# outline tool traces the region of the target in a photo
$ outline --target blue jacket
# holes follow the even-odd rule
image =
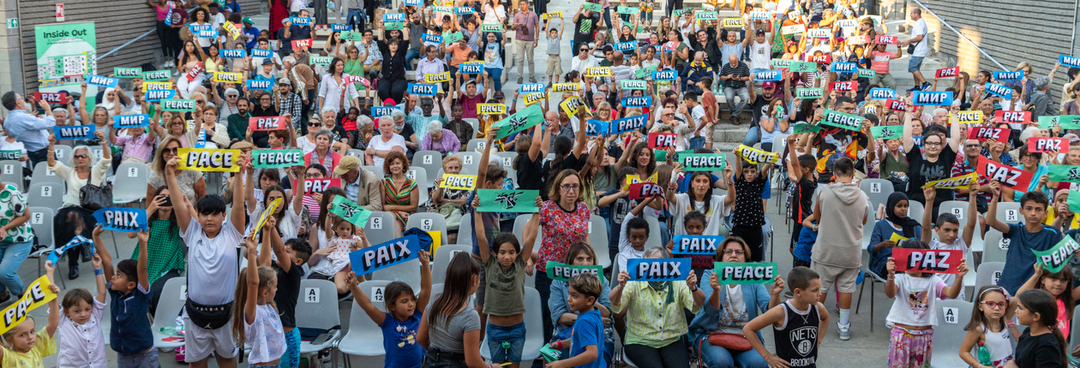
[[[709,280],[713,270],[708,269],[703,272],[698,285],[705,294],[706,298],[702,309],[694,318],[690,325],[688,335],[692,344],[696,350],[697,342],[703,337],[707,337],[709,333],[714,332],[719,322],[721,310],[711,305],[709,299],[713,290],[709,285]],[[767,311],[770,296],[764,285],[742,285],[742,291],[748,315],[751,320],[755,318],[761,313]],[[720,305],[723,306],[726,299],[726,293],[720,295]],[[759,340],[764,338],[759,330],[757,333]],[[757,304],[756,309],[753,304]]]
[[[896,230],[888,220],[883,219],[877,221],[874,226],[869,244],[866,247],[870,255],[870,270],[882,277],[886,276],[886,265],[889,257],[892,257],[892,248],[885,248],[880,251],[875,253],[872,249],[879,243],[890,240],[893,233],[903,236],[902,230]],[[922,230],[922,226],[914,226],[914,238],[921,239]]]

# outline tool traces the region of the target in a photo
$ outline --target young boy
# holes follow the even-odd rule
[[[295,323],[295,313],[300,291],[300,286],[304,273],[302,266],[308,262],[312,252],[307,242],[300,238],[291,239],[283,244],[280,235],[277,230],[275,217],[271,216],[266,223],[262,234],[263,240],[258,260],[259,266],[270,267],[276,271],[277,277],[277,291],[274,297],[274,302],[279,312],[287,349],[281,360],[281,366],[295,367],[299,364],[300,352],[300,332]],[[277,260],[271,260],[271,249]]]
[[[232,195],[232,209],[226,225],[226,200],[218,195],[206,195],[196,203],[195,209],[199,214],[191,214],[186,206],[175,206],[174,210],[182,239],[188,248],[188,295],[185,307],[185,361],[193,368],[207,368],[207,359],[213,354],[220,368],[236,368],[236,343],[232,336],[229,312],[232,306],[239,269],[239,245],[244,244],[242,237],[245,224],[244,196]],[[179,158],[174,158],[168,161],[164,175],[173,203],[186,203],[175,174]],[[238,175],[246,175],[250,161],[250,154],[242,154],[237,163],[241,169]],[[245,180],[232,180],[232,193],[245,193]]]
[[[965,259],[972,259],[969,247],[976,228],[977,207],[978,185],[973,185],[968,192],[969,200],[968,216],[963,231],[963,237],[959,236],[959,220],[953,213],[943,213],[939,215],[936,222],[932,222],[932,211],[924,211],[922,220],[923,224],[921,237],[923,242],[927,242],[931,250],[962,250]],[[928,204],[932,202],[936,196],[936,188],[923,188],[923,192]],[[937,274],[947,285],[952,285],[956,277],[956,274]],[[965,292],[962,287],[958,299],[965,299]],[[938,235],[937,239],[932,239],[931,228]]]
[[[561,66],[561,58],[560,50],[561,40],[565,24],[564,20],[560,19],[560,27],[557,31],[554,27],[548,28],[547,37],[547,54],[549,55],[546,74],[548,78],[548,86],[552,86],[553,80],[557,83],[563,74]],[[545,26],[551,22],[545,21]]]
[[[147,267],[148,260],[147,251],[148,232],[138,232],[139,260],[124,259],[117,264],[114,270],[111,256],[100,237],[104,230],[99,224],[93,231],[92,236],[96,251],[101,260],[102,268],[95,270],[95,274],[101,273],[109,281],[106,287],[111,297],[111,320],[110,345],[117,354],[117,366],[121,368],[158,368],[158,355],[153,345],[154,339],[148,315],[151,296]]]
[[[616,261],[620,270],[626,270],[626,264],[629,259],[642,258],[649,235],[649,226],[647,221],[643,218],[639,217],[646,206],[653,201],[654,197],[650,197],[642,200],[627,214],[622,223],[619,238],[619,252]]]
[[[640,173],[635,167],[625,166],[616,173],[617,183],[618,187],[603,193],[598,200],[597,207],[604,208],[608,208],[606,219],[609,231],[609,242],[608,244],[610,257],[613,262],[620,250],[619,248],[622,225],[626,220],[626,216],[631,209],[633,202],[629,198],[629,191],[621,189],[626,187],[626,183],[627,177],[631,175],[640,176]]]
[[[821,281],[818,274],[806,267],[796,266],[789,272],[787,282],[793,295],[792,299],[772,308],[765,313],[755,318],[743,327],[744,335],[756,351],[767,360],[771,367],[785,366],[792,367],[816,367],[817,352],[829,324],[829,314],[824,305],[817,300],[820,293]],[[757,332],[769,325],[773,326],[776,354],[771,354],[764,346]],[[781,280],[772,287],[782,289],[784,284]]]
[[[791,218],[794,222],[793,234],[800,234],[800,236],[793,237],[790,246],[793,256],[793,267],[803,266],[809,267],[811,262],[809,251],[805,252],[805,257],[800,257],[795,251],[796,246],[802,236],[802,221],[812,213],[812,205],[813,195],[817,188],[817,182],[815,176],[816,161],[813,155],[809,154],[796,155],[798,150],[794,149],[798,135],[792,134],[787,137],[787,147],[792,147],[789,149],[788,172],[789,180],[797,184],[792,201]],[[816,240],[816,231],[813,236]],[[813,246],[813,240],[809,244]]]
[[[767,187],[768,174],[772,165],[764,165],[764,169],[759,172],[758,166],[744,161],[739,155],[737,148],[732,151],[736,156],[733,184],[736,193],[746,193],[750,195],[737,195],[734,204],[731,235],[741,237],[749,246],[752,254],[747,259],[752,262],[761,262],[764,255],[762,227],[765,223],[764,201],[754,193],[763,193]]]
[[[584,272],[569,278],[569,296],[567,300],[570,311],[580,313],[573,326],[572,334],[570,339],[556,341],[550,344],[551,349],[561,350],[568,346],[572,357],[568,359],[551,362],[546,365],[547,368],[581,367],[592,368],[598,368],[608,366],[600,350],[604,343],[604,327],[601,315],[595,306],[596,301],[601,293],[602,285],[598,277],[592,273]]]
[[[1014,271],[1002,273],[997,285],[1004,287],[1009,293],[1014,295],[1021,285],[1034,274],[1033,266],[1036,260],[1033,250],[1045,251],[1055,246],[1062,238],[1061,232],[1057,229],[1043,223],[1049,203],[1048,197],[1042,191],[1032,191],[1025,194],[1021,197],[1021,214],[1024,218],[1024,223],[1007,224],[996,219],[997,203],[1001,194],[1000,184],[995,180],[990,183],[992,196],[986,216],[988,225],[1002,233],[1004,238],[1010,239],[1010,245],[1006,256],[1005,269]]]

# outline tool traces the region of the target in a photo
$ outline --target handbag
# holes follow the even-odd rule
[[[457,204],[451,203],[445,203],[437,207],[436,212],[440,214],[444,217],[446,224],[448,230],[455,230],[459,228],[463,215],[463,208]]]
[[[80,190],[80,206],[91,211],[96,211],[100,209],[113,206],[112,183],[99,186],[98,185],[88,184],[84,186]]]
[[[729,350],[740,351],[747,351],[753,348],[752,347],[744,335],[724,332],[712,332],[709,336],[708,340],[711,345],[722,347]]]

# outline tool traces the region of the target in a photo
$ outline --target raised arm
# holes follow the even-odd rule
[[[230,221],[238,233],[243,233],[245,224],[246,214],[244,207],[244,201],[240,196],[234,195],[232,199],[233,201],[230,216]],[[240,165],[241,170],[239,174],[243,175],[247,171],[251,171],[250,154],[242,154],[237,164]],[[233,193],[243,193],[245,189],[245,184],[243,180],[233,180]],[[170,188],[170,194],[173,192]]]
[[[256,315],[257,301],[259,290],[259,282],[258,269],[256,257],[256,247],[255,240],[251,238],[245,238],[246,254],[248,265],[246,268],[246,285],[247,295],[244,296],[244,319],[247,324],[254,324]]]
[[[1009,234],[1010,230],[1009,225],[997,219],[996,213],[997,205],[1001,192],[1000,184],[995,180],[990,182],[990,189],[992,194],[992,198],[988,205],[988,210],[985,216],[986,218],[987,225],[1005,234]]]

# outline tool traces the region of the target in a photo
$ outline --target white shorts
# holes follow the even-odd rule
[[[195,325],[185,314],[184,318],[185,334],[185,362],[190,363],[201,361],[209,357],[212,353],[219,357],[228,359],[235,358],[238,353],[238,347],[232,335],[232,329],[231,322],[218,329],[210,330],[201,328]]]

